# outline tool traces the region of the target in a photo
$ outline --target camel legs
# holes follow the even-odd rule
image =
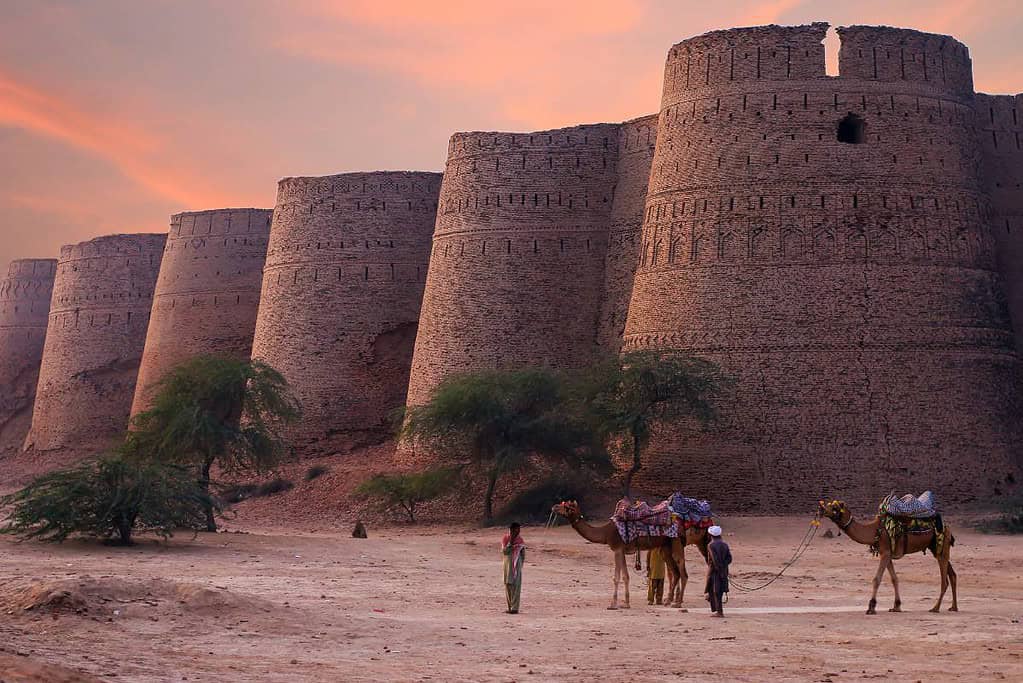
[[[895,595],[894,606],[888,610],[891,612],[901,612],[901,599],[900,597],[898,579],[895,571],[894,560],[889,560],[887,568],[893,587]]]
[[[685,563],[684,546],[683,539],[673,539],[671,545],[671,552],[676,565],[677,576],[675,582],[675,589],[671,594],[665,604],[678,608],[682,606],[685,583],[687,582],[687,575]]]
[[[949,560],[947,564],[947,570],[952,592],[952,596],[953,602],[948,611],[958,612],[957,599],[957,575]]]
[[[679,566],[677,550],[673,541],[671,548],[663,548],[659,551],[664,554],[667,573],[667,586],[662,603],[665,606],[671,606],[674,599],[675,592],[679,581]]]
[[[947,555],[938,558],[941,581],[941,590],[936,604],[931,608],[930,612],[939,612],[942,601],[950,582],[949,579],[949,560]]]
[[[623,550],[615,550],[613,555],[614,559],[613,584],[614,585],[612,601],[608,609],[618,609],[618,601],[619,585],[622,575],[622,571],[625,564],[625,556]]]
[[[631,607],[630,602],[630,578],[627,560],[623,551],[622,558],[622,577],[624,584],[624,603],[620,606],[624,609],[628,609]]]
[[[883,577],[888,565],[891,561],[890,555],[882,554],[875,576],[872,582],[872,595],[868,605],[868,609],[866,614],[871,615],[876,614],[877,593]]]
[[[684,598],[685,589],[688,582],[688,576],[684,554],[681,554],[679,564],[679,583],[676,598],[673,604],[674,607],[681,608]]]

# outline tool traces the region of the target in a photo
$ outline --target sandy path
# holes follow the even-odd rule
[[[875,679],[907,681],[972,680],[1023,680],[1023,539],[974,534],[957,526],[953,557],[961,579],[960,613],[928,614],[937,589],[936,565],[932,557],[915,556],[898,562],[906,613],[863,615],[875,562],[864,548],[844,538],[818,539],[797,566],[765,592],[732,595],[726,620],[712,620],[696,587],[687,596],[688,613],[645,605],[645,579],[633,579],[633,610],[605,611],[610,595],[609,555],[567,530],[526,529],[529,550],[521,615],[504,615],[497,532],[440,527],[372,529],[369,541],[325,534],[290,537],[278,532],[226,533],[120,550],[74,542],[56,547],[0,541],[0,602],[7,596],[9,615],[0,611],[0,645],[39,661],[71,667],[111,681],[500,681],[689,680],[786,681]],[[806,528],[806,519],[740,518],[724,520],[739,578],[749,583],[780,567]],[[65,580],[93,592],[88,612],[10,609],[10,596],[37,580]],[[703,582],[699,556],[690,548],[688,556],[695,587]],[[878,607],[890,607],[891,589],[885,586]],[[109,603],[97,598],[109,586]]]

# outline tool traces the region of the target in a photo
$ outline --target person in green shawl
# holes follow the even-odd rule
[[[516,523],[511,523],[509,533],[504,536],[502,542],[503,566],[504,582],[508,607],[507,614],[517,614],[520,606],[522,579],[522,566],[525,560],[525,544],[520,532],[520,525]]]

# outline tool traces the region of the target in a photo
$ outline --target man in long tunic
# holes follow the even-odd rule
[[[522,579],[522,568],[525,558],[525,544],[520,533],[520,526],[517,522],[510,525],[509,532],[502,538],[502,546],[504,582],[508,606],[507,613],[512,614],[517,614],[520,606]]]
[[[732,560],[729,546],[722,539],[722,528],[716,525],[708,528],[708,533],[711,537],[711,541],[708,547],[707,559],[709,567],[709,572],[707,580],[707,592],[713,617],[723,617],[723,595],[729,591],[729,566]]]

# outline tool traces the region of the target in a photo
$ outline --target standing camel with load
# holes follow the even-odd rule
[[[706,559],[707,542],[706,527],[700,528],[685,525],[676,515],[670,514],[666,519],[656,519],[664,513],[659,508],[667,508],[667,501],[653,508],[646,507],[646,522],[637,520],[623,522],[624,507],[630,507],[627,499],[619,504],[611,521],[598,526],[585,522],[577,501],[565,501],[553,506],[552,512],[567,519],[578,534],[590,542],[608,546],[614,554],[614,591],[609,609],[618,609],[619,583],[624,582],[624,608],[630,608],[629,575],[626,556],[646,549],[661,552],[665,562],[669,583],[665,605],[681,607],[684,591],[688,578],[685,566],[684,545],[697,545]],[[650,524],[651,519],[662,524]]]
[[[901,612],[901,600],[894,562],[910,553],[930,551],[938,562],[941,584],[939,597],[931,612],[939,612],[947,588],[951,586],[953,602],[948,611],[957,611],[957,575],[950,561],[950,550],[956,540],[937,512],[930,492],[926,492],[918,498],[908,495],[897,499],[892,494],[884,499],[879,507],[878,515],[868,522],[857,522],[843,501],[819,501],[819,514],[831,520],[852,540],[868,546],[880,559],[877,571],[872,584],[873,589],[866,614],[876,614],[877,592],[885,571],[889,572],[896,599],[890,612]]]

